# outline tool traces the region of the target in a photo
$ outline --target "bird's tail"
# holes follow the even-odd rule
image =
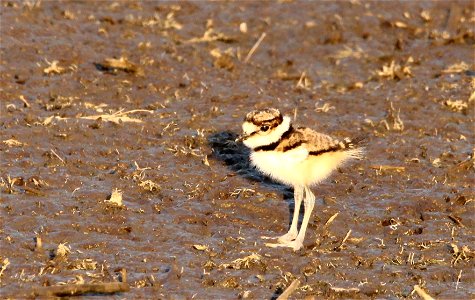
[[[339,144],[340,147],[342,151],[343,151],[347,154],[349,158],[359,159],[363,159],[365,152],[365,146],[367,142],[368,139],[366,135],[361,135],[354,138],[346,138],[342,141]]]

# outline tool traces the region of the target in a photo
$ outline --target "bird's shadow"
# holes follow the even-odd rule
[[[237,134],[229,131],[223,131],[208,136],[208,143],[211,148],[213,153],[212,158],[224,162],[229,169],[246,179],[253,181],[262,183],[264,185],[278,190],[283,193],[283,197],[288,205],[289,211],[289,225],[290,223],[294,208],[293,195],[293,190],[292,188],[274,181],[270,178],[260,173],[250,162],[250,151],[244,144],[235,141],[238,136]]]

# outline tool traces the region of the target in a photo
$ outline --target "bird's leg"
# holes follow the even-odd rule
[[[282,236],[277,239],[281,243],[287,243],[293,240],[297,237],[298,233],[298,222],[300,209],[303,198],[304,188],[299,186],[295,186],[297,187],[294,187],[294,209],[292,221],[290,228],[288,232]]]
[[[304,188],[300,186],[296,186],[295,188],[294,186],[294,209],[292,221],[289,231],[285,234],[279,237],[278,238],[278,242],[284,244],[289,242],[293,240],[297,237],[298,233],[298,222],[300,209],[303,198]],[[266,239],[267,240],[271,239],[275,239],[275,237],[261,236],[262,239]],[[275,245],[273,244],[267,244],[268,246],[271,245]],[[279,244],[274,244],[277,245]]]
[[[294,251],[298,250],[303,247],[303,243],[305,236],[306,231],[311,214],[315,204],[315,197],[311,190],[307,187],[305,187],[304,209],[304,216],[300,230],[297,236],[294,241],[283,242],[279,244],[266,244],[267,246],[272,247],[288,247],[293,248]]]
[[[266,245],[270,247],[288,247],[293,248],[294,251],[298,250],[303,247],[303,242],[305,237],[306,231],[310,218],[312,212],[315,204],[315,197],[311,190],[307,187],[303,187],[301,195],[303,195],[303,189],[305,190],[305,198],[303,199],[304,205],[304,215],[301,227],[299,232],[295,239],[295,240],[286,241],[282,241],[279,239],[280,244],[271,244],[267,243]],[[290,233],[292,229],[291,225],[291,227]],[[298,213],[297,218],[298,220]],[[297,201],[296,204],[297,206]]]
[[[299,249],[303,246],[303,242],[305,237],[306,231],[310,218],[312,212],[315,204],[315,196],[310,189],[311,188],[305,187],[305,193],[306,195],[304,201],[304,216],[300,230],[295,240],[290,243],[289,246],[291,246],[294,250],[298,250]]]

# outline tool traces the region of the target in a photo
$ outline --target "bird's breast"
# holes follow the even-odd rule
[[[306,157],[305,153],[297,155],[294,153],[278,151],[256,151],[251,154],[251,162],[261,171],[267,175],[285,184],[295,185],[295,179],[301,176],[295,176],[299,173],[301,173],[302,163]]]
[[[309,152],[303,146],[290,151],[256,151],[251,153],[251,162],[261,171],[267,175],[282,183],[294,186],[309,186],[320,182],[329,176],[334,170],[345,162],[349,158],[346,152],[341,151],[324,153],[320,155],[309,155]]]

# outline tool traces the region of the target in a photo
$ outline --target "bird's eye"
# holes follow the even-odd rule
[[[269,128],[269,126],[265,125],[260,128],[262,130],[260,131],[266,132]]]

